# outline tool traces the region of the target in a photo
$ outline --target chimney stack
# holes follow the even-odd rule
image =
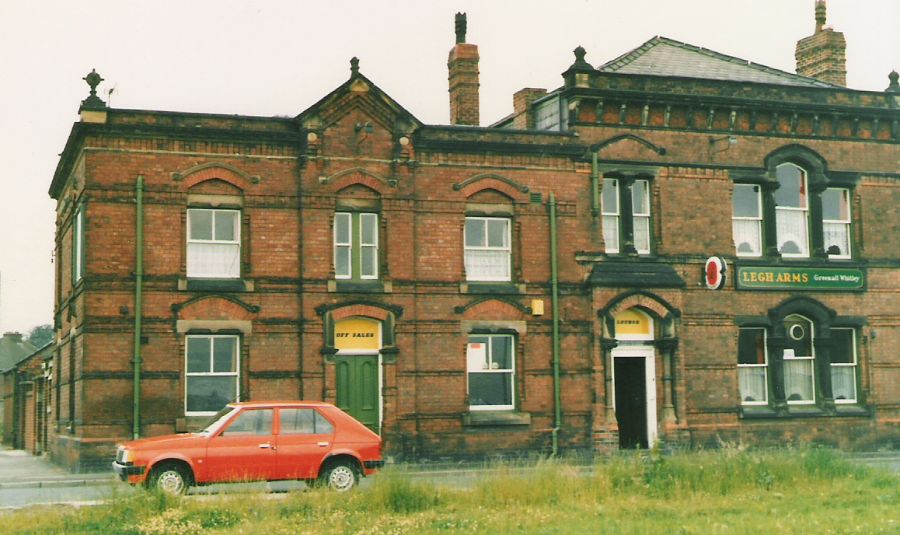
[[[478,68],[479,58],[477,45],[465,43],[466,25],[466,13],[457,13],[455,19],[456,44],[450,51],[448,60],[449,80],[450,114],[450,123],[456,125],[469,125],[478,126],[480,122],[479,111],[479,73]]]
[[[823,81],[842,86],[846,86],[846,44],[843,34],[825,26],[826,18],[826,5],[825,0],[816,0],[815,9],[815,30],[813,35],[803,38],[797,42],[795,53],[797,73],[801,75],[816,78]]]
[[[535,128],[534,113],[532,113],[532,105],[534,101],[546,95],[548,90],[541,88],[524,88],[513,94],[513,101],[514,115],[513,124],[515,129],[531,129]]]

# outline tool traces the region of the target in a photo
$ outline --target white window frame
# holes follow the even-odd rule
[[[354,273],[358,273],[358,278],[362,280],[376,280],[379,276],[379,214],[371,212],[352,212],[340,211],[334,213],[333,234],[333,263],[335,270],[335,279],[349,280],[354,278]],[[372,274],[363,275],[363,249],[374,250],[373,259]],[[338,272],[338,254],[339,250],[349,250],[349,272]],[[338,219],[345,219],[349,230],[347,243],[338,240]],[[366,221],[372,222],[373,238],[372,243],[362,243],[363,226]]]
[[[334,215],[333,230],[333,263],[335,271],[335,279],[352,279],[353,254],[353,249],[352,244],[353,240],[352,213],[348,212],[336,212]],[[348,251],[348,258],[347,267],[349,271],[345,272],[338,271],[339,264],[338,261],[338,253],[343,250]],[[347,242],[340,241],[338,235],[339,220],[345,220],[348,231],[347,234]]]
[[[830,190],[843,192],[843,199],[846,204],[846,219],[829,220],[824,218],[824,209],[822,222],[823,230],[823,246],[827,252],[828,246],[826,228],[828,225],[839,226],[843,227],[846,239],[846,254],[835,255],[831,254],[827,255],[831,259],[851,259],[851,233],[850,235],[852,216],[851,218],[850,192],[848,188],[826,188],[826,192]]]
[[[468,335],[470,341],[472,337],[486,338],[485,360],[476,359],[471,347],[472,343],[467,341],[466,370],[467,395],[470,401],[469,407],[470,411],[507,411],[514,410],[516,401],[516,339],[514,335],[508,334],[486,334],[472,333]],[[476,405],[471,403],[470,386],[470,376],[474,373],[509,374],[510,404],[506,405]],[[492,359],[493,351],[493,340],[502,338],[510,340],[510,368],[494,368]]]
[[[241,210],[231,209],[187,208],[187,278],[238,279],[241,275],[241,226],[242,214]],[[211,245],[223,248],[236,249],[236,263],[229,269],[221,265],[219,270],[204,271],[194,265],[191,258],[196,252],[192,253],[193,246],[203,246]],[[192,237],[192,217],[201,212],[211,212],[211,239],[200,239]],[[229,213],[235,215],[233,222],[234,227],[232,240],[215,239],[216,222],[218,213]]]
[[[189,383],[191,377],[226,377],[233,376],[235,381],[235,399],[228,402],[237,401],[240,397],[240,371],[241,367],[240,356],[240,337],[237,335],[205,335],[188,335],[185,337],[184,352],[184,365],[185,375],[184,398],[184,408],[186,416],[193,416],[214,415],[218,411],[188,411],[188,405]],[[188,356],[189,340],[192,338],[205,338],[210,340],[210,351],[209,372],[188,372]],[[214,366],[215,339],[223,339],[225,338],[234,339],[235,350],[234,371],[228,372],[213,372]]]
[[[364,280],[374,280],[378,278],[378,243],[379,239],[378,214],[369,212],[359,213],[359,235],[360,239],[359,248],[359,268],[360,278]],[[373,259],[372,274],[365,275],[363,268],[363,251],[368,249],[374,251],[372,258]],[[373,239],[372,243],[364,243],[363,240],[364,233],[363,232],[364,223],[367,219],[371,222],[372,228]]]
[[[837,363],[831,362],[829,373],[831,373],[832,383],[832,395],[834,395],[834,377],[833,370],[836,368],[852,368],[853,372],[853,392],[854,394],[852,399],[834,399],[835,404],[854,404],[858,402],[858,361],[856,337],[856,329],[850,328],[842,328],[832,327],[830,331],[841,330],[846,330],[851,331],[851,341],[852,361],[849,363]]]
[[[748,406],[763,405],[768,405],[769,401],[769,397],[768,393],[769,387],[769,364],[768,360],[767,333],[765,328],[759,327],[746,327],[739,330],[758,330],[763,332],[764,363],[760,364],[742,364],[738,362],[739,393],[742,405]],[[740,387],[741,377],[742,370],[749,369],[757,369],[760,368],[763,370],[764,386],[764,399],[760,401],[744,401],[743,392]]]
[[[783,321],[787,321],[789,318],[796,317],[802,319],[806,328],[810,329],[810,351],[811,355],[798,356],[788,353],[788,349],[784,350],[782,363],[793,362],[807,361],[811,370],[810,374],[811,380],[811,399],[795,400],[786,399],[787,403],[793,405],[812,405],[816,403],[817,394],[816,389],[816,374],[815,335],[816,325],[812,320],[800,314],[792,314],[785,317]],[[789,398],[787,390],[787,370],[783,369],[783,376],[785,383],[785,395]],[[785,333],[790,338],[790,332]]]
[[[646,179],[635,179],[631,185],[630,198],[632,213],[632,236],[635,249],[638,254],[646,255],[650,253],[651,234],[650,223],[651,219],[650,196],[650,181]],[[634,189],[642,184],[643,186],[643,203],[646,208],[645,212],[637,213],[634,201]],[[646,248],[638,248],[638,228],[637,224],[638,220],[644,220],[646,225],[643,238],[646,244]]]
[[[80,281],[83,277],[84,273],[84,208],[83,205],[78,207],[74,215],[73,232],[73,244],[72,255],[73,253],[72,265],[73,285]]]
[[[809,216],[810,194],[808,180],[808,174],[804,168],[792,163],[784,163],[777,166],[779,168],[790,166],[796,168],[801,174],[801,187],[804,191],[802,199],[805,200],[805,206],[793,207],[776,205],[775,209],[776,215],[776,233],[777,249],[783,258],[809,258],[810,254],[810,225]],[[780,227],[779,220],[783,220],[791,214],[802,213],[803,228],[803,243],[797,245],[802,247],[801,253],[787,253],[781,252],[782,246],[784,242]]]
[[[468,245],[467,234],[465,227],[463,232],[464,242],[464,261],[467,281],[478,282],[511,282],[512,257],[511,235],[512,219],[507,217],[485,217],[467,216],[465,224],[467,227],[469,222],[479,220],[484,221],[484,246]],[[497,256],[505,256],[506,269],[504,274],[497,276],[485,275],[477,272],[471,267],[476,264],[470,260],[470,253],[492,253]],[[505,246],[489,246],[489,226],[491,221],[502,221],[505,226]]]
[[[753,217],[747,216],[736,216],[734,210],[734,203],[732,212],[733,228],[733,239],[736,255],[740,257],[758,257],[762,256],[762,246],[763,230],[762,225],[763,219],[762,190],[761,186],[754,184],[735,184],[733,189],[750,187],[756,188],[757,210],[757,216]],[[755,222],[757,240],[753,251],[748,253],[739,251],[738,234],[738,224],[747,224],[747,222]]]
[[[619,193],[619,183],[618,179],[612,178],[603,178],[601,196],[601,211],[605,250],[606,254],[615,254],[619,253],[621,236],[620,230],[621,222],[621,199]],[[614,188],[614,197],[616,200],[616,205],[614,209],[610,209],[603,200],[603,192],[609,187]],[[615,246],[610,245],[609,237],[614,237],[615,241]]]

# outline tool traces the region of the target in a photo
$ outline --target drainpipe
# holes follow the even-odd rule
[[[560,367],[559,311],[558,294],[557,238],[556,213],[556,200],[554,195],[551,191],[549,198],[550,224],[551,284],[552,330],[552,354],[554,397],[554,426],[552,430],[552,455],[556,456],[558,452],[558,435],[561,424]]]
[[[592,154],[591,181],[591,191],[592,215],[595,217],[600,214],[599,191],[599,180],[598,157],[597,153],[595,150]]]
[[[143,193],[144,189],[143,176],[138,175],[136,185],[136,259],[135,282],[135,303],[133,370],[133,439],[138,439],[140,435],[141,351],[142,317],[142,289],[143,267]]]

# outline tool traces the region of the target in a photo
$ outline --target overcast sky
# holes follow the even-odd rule
[[[573,61],[572,49],[581,44],[595,66],[636,47],[657,34],[792,72],[795,42],[814,30],[814,0],[532,0],[280,1],[187,0],[171,1],[68,1],[0,0],[0,119],[0,164],[0,333],[52,322],[54,206],[46,191],[82,99],[89,94],[83,77],[94,67],[105,79],[98,93],[102,95],[112,88],[111,107],[269,116],[295,116],[349,78],[349,58],[359,56],[361,71],[424,123],[448,123],[447,54],[454,43],[453,18],[456,11],[468,12],[468,42],[479,45],[482,125],[511,113],[513,92],[523,87],[555,88],[562,84],[560,75]],[[828,23],[847,37],[847,84],[854,89],[881,91],[888,85],[888,72],[900,68],[900,0],[828,0]]]

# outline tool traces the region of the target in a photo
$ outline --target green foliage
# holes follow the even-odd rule
[[[27,336],[28,341],[37,348],[41,348],[49,342],[53,340],[54,336],[54,330],[52,324],[44,324],[35,327],[30,330]]]
[[[321,489],[283,494],[249,494],[178,498],[148,491],[111,499],[105,505],[79,508],[37,507],[0,515],[0,533],[125,534],[129,535],[219,533],[311,534],[528,533],[567,534],[576,533],[654,534],[763,533],[900,533],[900,486],[896,474],[880,473],[850,463],[828,449],[790,449],[774,451],[748,451],[726,446],[720,450],[661,455],[657,452],[616,455],[587,466],[551,459],[490,465],[464,482],[449,486],[446,477],[429,481],[396,468],[385,470],[361,489],[346,494]]]
[[[366,497],[368,503],[385,511],[396,513],[414,513],[438,506],[441,501],[441,495],[434,486],[414,482],[408,477],[389,472],[376,479],[372,488]]]

